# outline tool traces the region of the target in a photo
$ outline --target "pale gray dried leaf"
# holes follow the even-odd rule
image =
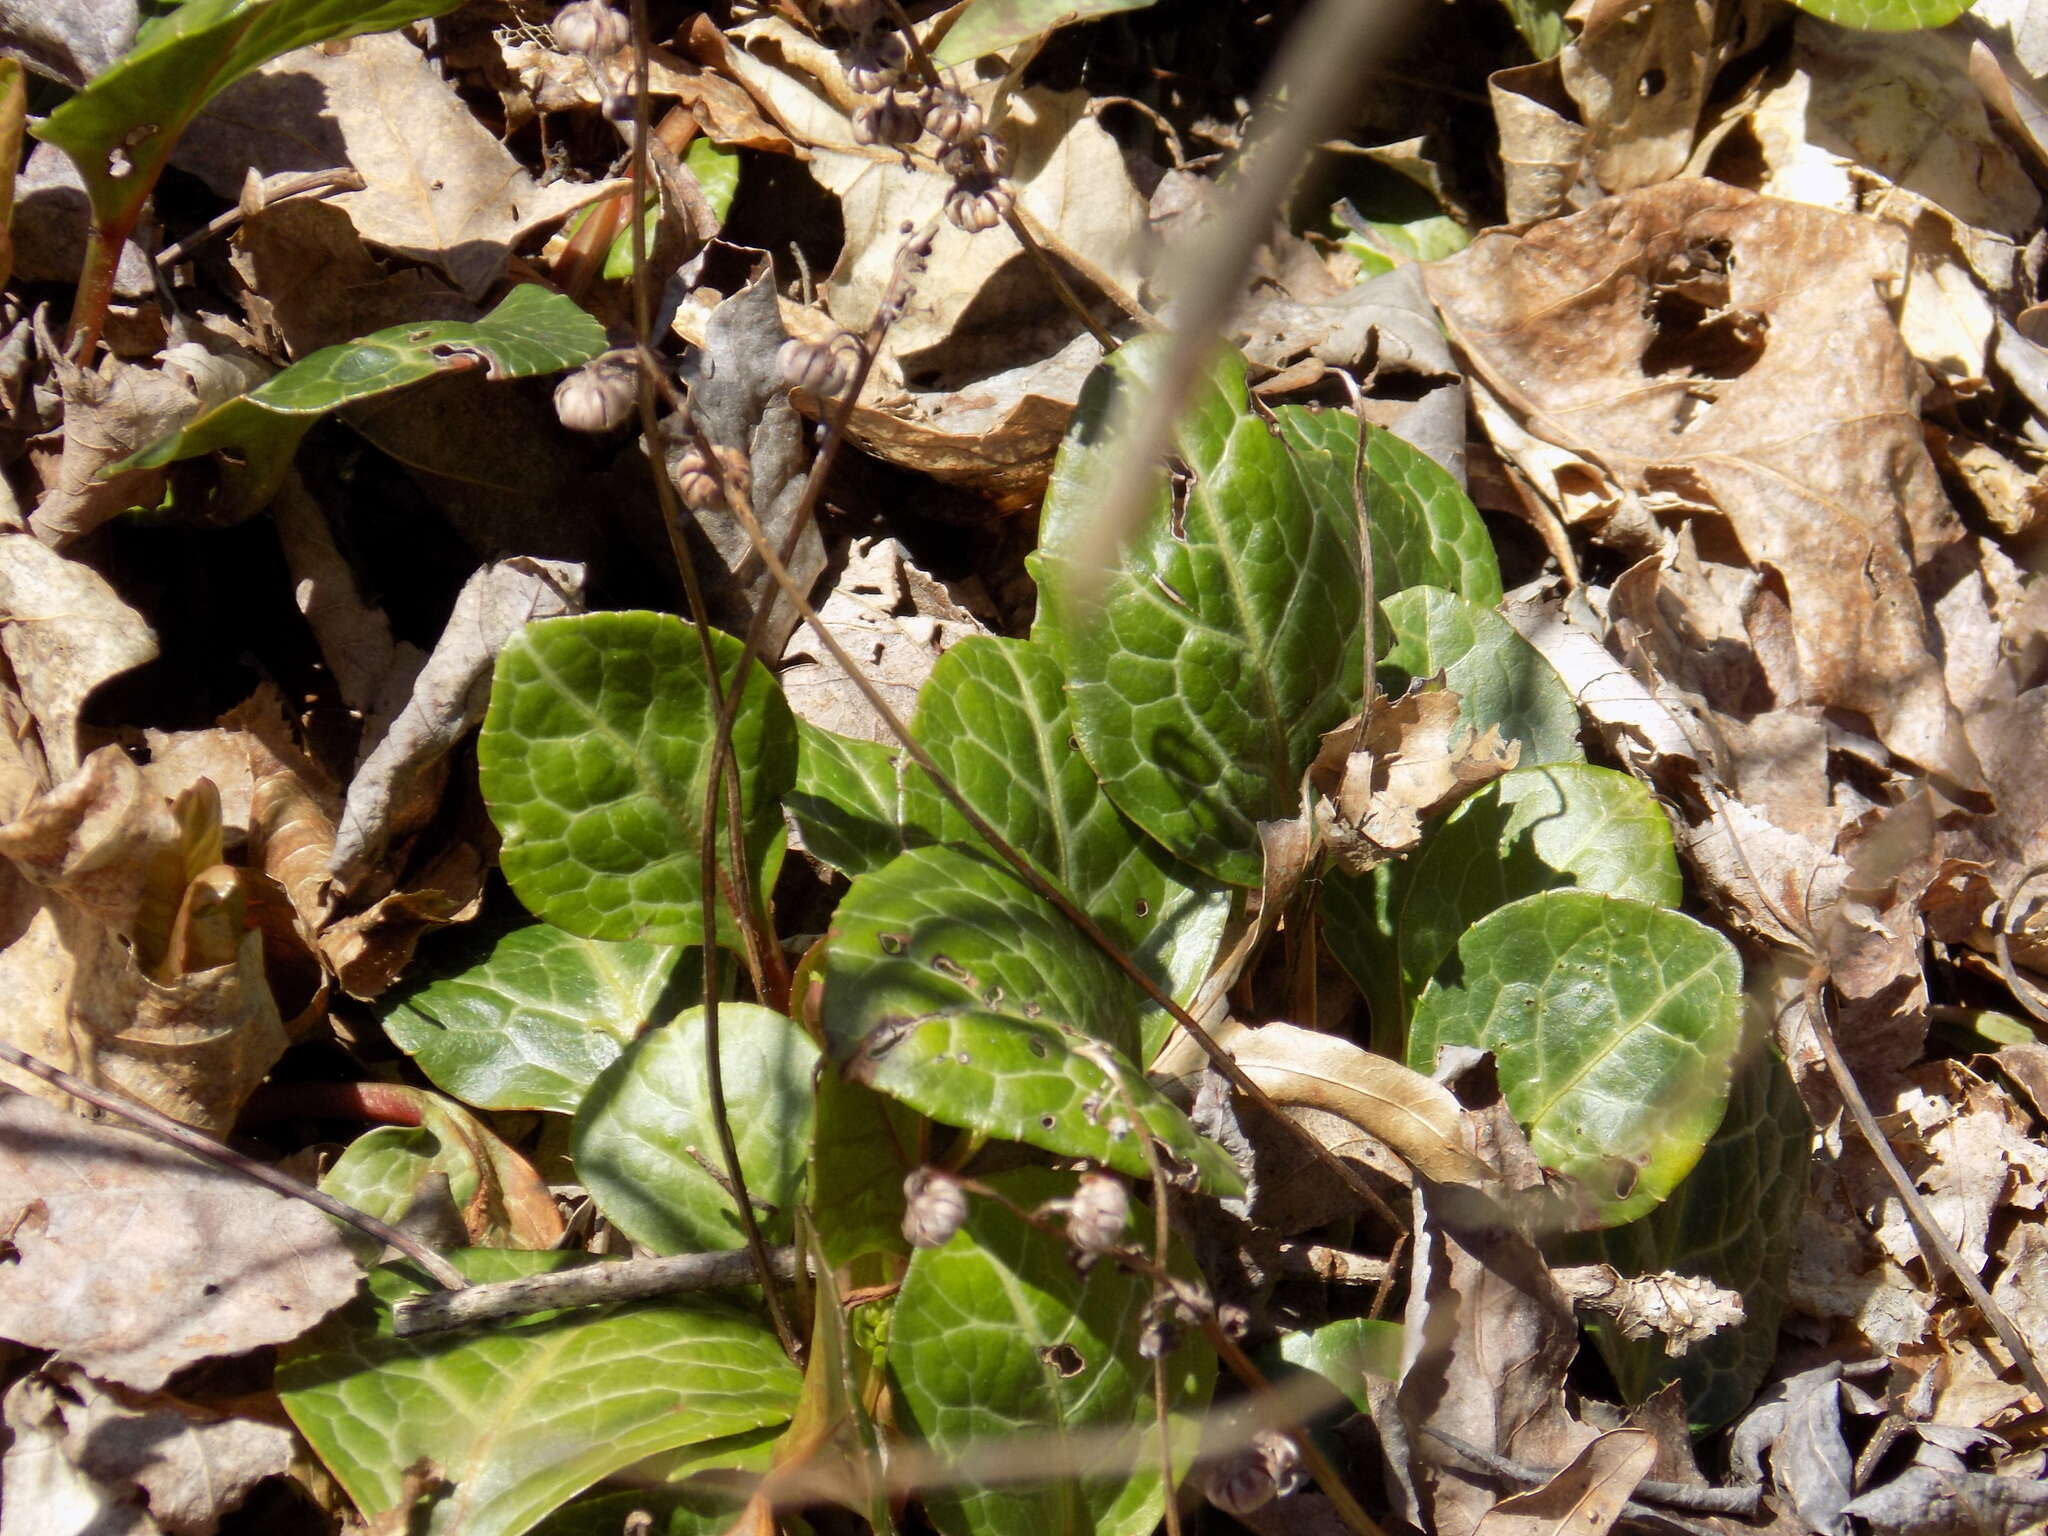
[[[1848,1536],[1847,1506],[1851,1497],[1854,1466],[1842,1429],[1842,1363],[1835,1359],[1774,1384],[1736,1426],[1730,1460],[1747,1482],[1761,1481],[1766,1452],[1775,1486],[1789,1501],[1801,1522],[1817,1536]]]
[[[139,19],[137,0],[65,0],[59,5],[46,0],[0,0],[0,56],[16,58],[37,72],[75,88],[109,67],[132,46]]]
[[[164,1394],[144,1394],[108,1387],[59,1359],[17,1382],[8,1392],[3,1412],[10,1427],[30,1438],[10,1447],[1,1475],[12,1495],[18,1473],[41,1480],[55,1469],[22,1465],[28,1455],[61,1460],[72,1474],[91,1485],[88,1497],[105,1496],[131,1516],[136,1532],[162,1530],[170,1536],[208,1536],[260,1479],[288,1472],[294,1455],[294,1436],[279,1414],[276,1423],[245,1417]],[[0,1509],[0,1536],[29,1536],[40,1498],[10,1499]],[[98,1536],[113,1536],[119,1524],[83,1526],[56,1521],[45,1527],[55,1536],[90,1529]]]
[[[57,553],[25,533],[0,534],[0,641],[22,701],[33,717],[51,779],[68,778],[80,764],[79,719],[87,697],[106,680],[157,658],[157,639],[148,625],[93,568]],[[19,807],[0,805],[0,816],[11,816]]]
[[[763,254],[740,291],[719,303],[703,321],[701,346],[685,367],[694,419],[712,445],[734,456],[744,471],[748,503],[772,547],[780,554],[801,502],[809,462],[803,423],[780,376],[776,356],[787,336],[781,318],[772,263]],[[706,577],[707,598],[720,625],[743,633],[759,605],[773,604],[762,650],[776,655],[799,622],[795,606],[777,588],[739,520],[723,507],[688,514],[698,548],[708,548],[718,564]],[[799,590],[807,594],[826,565],[822,538],[812,521],[805,526],[786,564]],[[695,448],[694,438],[679,432],[665,448],[670,468]]]
[[[1701,1278],[1667,1271],[1627,1277],[1605,1263],[1554,1269],[1553,1278],[1578,1307],[1610,1316],[1625,1338],[1661,1337],[1666,1354],[1677,1358],[1718,1331],[1739,1324],[1746,1316],[1742,1294]]]
[[[38,143],[17,175],[11,231],[14,243],[13,277],[20,281],[76,283],[81,269],[91,222],[89,198],[74,162],[54,144]],[[153,263],[134,238],[123,244],[113,291],[122,298],[133,298],[155,292]],[[21,0],[0,0],[1,7]],[[33,10],[39,0],[27,0]]]
[[[1922,1453],[1897,1476],[1857,1496],[1845,1509],[1885,1536],[2016,1536],[2023,1531],[2039,1531],[2048,1519],[2048,1489],[2037,1478],[1968,1471],[1955,1463],[1954,1458]]]
[[[230,87],[186,130],[172,163],[200,177],[220,196],[236,198],[251,167],[260,175],[354,168],[367,186],[335,197],[366,241],[439,267],[471,298],[480,300],[504,273],[509,252],[523,237],[619,185],[560,181],[543,188],[475,116],[420,50],[399,33],[380,33],[288,53]]]
[[[136,1133],[87,1122],[22,1094],[0,1095],[0,1231],[7,1231],[17,1258],[0,1269],[0,1336],[57,1353],[105,1381],[152,1392],[186,1364],[294,1339],[353,1296],[359,1274],[334,1221],[310,1207]]]
[[[414,646],[396,641],[385,613],[364,599],[351,566],[334,542],[325,511],[296,473],[289,473],[271,507],[279,542],[291,572],[295,602],[311,628],[344,703],[370,723],[365,729],[383,730],[402,703],[426,658]]]
[[[973,614],[959,604],[945,585],[918,568],[901,545],[893,539],[869,538],[854,541],[818,613],[900,718],[907,721],[914,711],[918,692],[942,654],[963,637],[986,632]],[[894,745],[887,726],[807,626],[790,635],[779,677],[792,709],[803,720],[845,736]]]
[[[395,873],[381,868],[387,849],[430,819],[439,800],[443,765],[449,750],[481,720],[488,702],[491,668],[500,649],[529,621],[580,611],[585,572],[579,566],[521,556],[481,568],[464,586],[436,648],[413,680],[410,697],[384,737],[371,747],[349,787],[335,839],[329,872],[338,891],[358,894],[377,880],[387,891]]]

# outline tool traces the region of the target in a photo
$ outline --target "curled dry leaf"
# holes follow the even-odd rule
[[[519,556],[478,570],[464,586],[439,642],[413,682],[411,696],[383,739],[372,748],[348,789],[328,869],[336,889],[345,894],[361,893],[380,874],[387,888],[393,875],[383,868],[386,850],[424,825],[439,803],[448,751],[481,720],[488,698],[491,667],[500,648],[529,621],[579,611],[583,581],[581,567]]]
[[[54,1350],[104,1381],[152,1392],[186,1364],[294,1339],[353,1295],[359,1274],[332,1220],[310,1207],[132,1132],[91,1123],[19,1094],[0,1095],[0,1224],[17,1256],[0,1270],[0,1334],[35,1348]]]
[[[1663,544],[1662,520],[1709,520],[1736,565],[1776,573],[1796,692],[1770,702],[1860,713],[1894,756],[1930,773],[1954,799],[1982,802],[1982,773],[1946,690],[1914,572],[1962,538],[1919,436],[1917,370],[1881,295],[1903,280],[1905,238],[1874,223],[1701,181],[1673,181],[1519,233],[1493,233],[1427,273],[1453,341],[1471,362],[1480,413],[1499,448],[1564,516],[1607,542],[1646,552]],[[1756,713],[1741,700],[1711,700],[1729,713]]]
[[[1314,817],[1324,845],[1347,871],[1357,875],[1413,851],[1420,844],[1426,820],[1443,814],[1466,795],[1514,768],[1521,757],[1519,742],[1502,742],[1497,725],[1480,734],[1460,721],[1460,695],[1440,686],[1416,688],[1397,699],[1383,701],[1363,720],[1356,717],[1327,733],[1307,776],[1318,793]]]
[[[295,1439],[280,1410],[271,1418],[260,1418],[162,1393],[141,1393],[107,1386],[59,1359],[10,1386],[0,1413],[13,1438],[0,1469],[11,1506],[74,1519],[85,1509],[88,1523],[64,1526],[108,1536],[206,1536],[265,1477],[285,1474],[293,1463]]]
[[[1578,1307],[1610,1316],[1627,1339],[1661,1338],[1666,1354],[1682,1357],[1694,1345],[1722,1330],[1742,1322],[1746,1314],[1740,1293],[1694,1276],[1666,1272],[1626,1277],[1609,1265],[1594,1264],[1555,1269],[1552,1277]]]
[[[1479,1520],[1475,1536],[1602,1536],[1613,1527],[1638,1484],[1650,1473],[1657,1454],[1656,1438],[1646,1429],[1625,1428],[1607,1431],[1591,1441],[1543,1486],[1505,1497]]]
[[[204,179],[218,195],[234,199],[251,167],[260,175],[351,168],[363,175],[365,187],[335,197],[365,240],[438,267],[471,299],[480,301],[505,272],[509,251],[528,235],[595,198],[616,191],[622,183],[561,181],[542,187],[469,109],[420,50],[399,33],[389,31],[298,50],[270,62],[222,93],[186,131],[172,163]]]

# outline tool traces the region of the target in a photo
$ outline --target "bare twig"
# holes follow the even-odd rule
[[[1624,1512],[1635,1518],[1667,1518],[1661,1512],[1647,1508],[1650,1503],[1693,1513],[1754,1518],[1761,1509],[1762,1485],[1742,1488],[1714,1488],[1647,1479],[1636,1485],[1636,1498],[1624,1505]],[[1541,1470],[1485,1450],[1450,1433],[1425,1425],[1422,1431],[1466,1459],[1505,1479],[1539,1487],[1557,1476],[1557,1470]]]
[[[123,1094],[88,1083],[0,1039],[0,1059],[127,1122],[142,1133],[179,1148],[287,1196],[303,1201],[404,1254],[418,1264],[435,1282],[451,1291],[461,1291],[470,1284],[447,1260],[409,1234],[235,1150]]]
[[[2032,866],[2021,873],[2008,896],[2002,897],[1989,914],[1996,957],[2002,975],[2015,999],[2024,1010],[2039,1022],[2048,1023],[2048,1006],[2036,994],[2036,989],[2019,975],[2011,953],[2011,927],[2020,898],[2026,887],[2048,872],[2048,862]]]
[[[350,167],[312,173],[281,183],[263,199],[262,207],[266,209],[290,200],[306,197],[326,197],[342,192],[361,190],[367,185],[360,173]],[[201,229],[163,248],[154,258],[158,268],[167,270],[186,259],[200,246],[232,230],[250,214],[239,205],[222,213]]]
[[[393,1311],[393,1330],[400,1336],[427,1334],[509,1317],[580,1306],[623,1303],[664,1295],[759,1284],[754,1258],[743,1249],[720,1252],[601,1262],[565,1270],[470,1286],[459,1292],[429,1293],[399,1301]],[[787,1281],[797,1275],[796,1249],[785,1245],[767,1250],[776,1278]]]
[[[1906,1210],[1925,1255],[1952,1273],[2014,1360],[2027,1387],[2043,1408],[2048,1408],[2048,1381],[2032,1348],[1934,1218],[1913,1181],[1892,1150],[1842,1056],[1825,1012],[1824,969],[1817,965],[1808,972],[1805,993],[1807,1020],[1831,1075],[1858,1130],[1887,1175]]]

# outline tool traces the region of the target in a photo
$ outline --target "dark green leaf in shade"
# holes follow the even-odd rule
[[[1134,985],[1068,921],[1006,868],[965,848],[915,849],[854,883],[837,910],[828,955],[822,1018],[833,1055],[845,1074],[948,1124],[1034,1145],[1064,1156],[1087,1157],[1141,1177],[1147,1168],[1132,1121],[1140,1118],[1169,1153],[1195,1165],[1205,1188],[1225,1192],[1239,1183],[1232,1161],[1146,1083],[1131,1056],[1142,1044],[1148,1002]]]
[[[1667,1271],[1704,1278],[1742,1293],[1745,1321],[1694,1345],[1685,1356],[1671,1358],[1656,1339],[1628,1340],[1603,1319],[1595,1328],[1595,1339],[1628,1402],[1641,1402],[1668,1381],[1680,1381],[1692,1422],[1701,1429],[1719,1427],[1747,1407],[1777,1358],[1778,1328],[1789,1299],[1789,1274],[1810,1165],[1811,1122],[1781,1057],[1767,1044],[1755,1049],[1733,1080],[1726,1116],[1690,1174],[1656,1210],[1633,1222],[1578,1239],[1582,1257],[1607,1262],[1629,1276]]]
[[[695,1006],[671,1023],[644,1033],[599,1077],[577,1113],[571,1149],[579,1176],[607,1217],[636,1242],[660,1254],[709,1251],[744,1247],[744,1235],[723,1177],[724,1164],[705,1070],[704,1011]],[[725,1109],[760,1226],[770,1242],[789,1242],[795,1205],[801,1195],[812,1116],[812,1078],[819,1052],[794,1021],[754,1004],[725,1003],[719,1008],[719,1039]]]
[[[1394,644],[1381,661],[1381,684],[1390,695],[1401,692],[1409,680],[1445,672],[1447,686],[1461,695],[1460,718],[1479,731],[1498,725],[1503,738],[1521,742],[1520,766],[1583,761],[1575,700],[1550,663],[1496,612],[1442,589],[1417,586],[1391,596],[1381,609],[1393,632]]]
[[[775,1446],[786,1426],[780,1424],[648,1457],[616,1471],[586,1493],[553,1512],[532,1529],[535,1536],[621,1536],[629,1529],[628,1518],[638,1513],[653,1517],[643,1536],[723,1536],[732,1529],[746,1503],[745,1481],[719,1477],[734,1471],[764,1475],[771,1468]]]
[[[1232,353],[1194,384],[1174,442],[1188,479],[1170,488],[1162,471],[1148,512],[1108,570],[1083,571],[1077,563],[1094,540],[1097,511],[1117,448],[1113,427],[1118,381],[1142,383],[1163,357],[1158,338],[1144,338],[1120,349],[1086,389],[1057,461],[1041,521],[1041,550],[1031,563],[1042,599],[1034,637],[1050,645],[1066,674],[1080,749],[1120,809],[1179,858],[1228,883],[1255,888],[1264,870],[1258,823],[1299,815],[1300,780],[1324,732],[1354,712],[1362,695],[1362,614],[1355,505],[1330,499],[1327,474],[1313,470],[1247,406],[1242,363]]]
[[[992,1199],[973,1198],[965,1226],[943,1247],[918,1251],[906,1275],[892,1321],[888,1362],[902,1428],[944,1458],[1042,1436],[1050,1443],[1041,1455],[1062,1457],[1084,1471],[1035,1483],[963,1484],[927,1491],[926,1509],[944,1536],[1146,1536],[1160,1521],[1163,1499],[1151,1366],[1138,1352],[1151,1286],[1105,1262],[1079,1273],[1062,1241],[1032,1228]],[[1192,1331],[1166,1360],[1177,1470],[1187,1467],[1193,1418],[1207,1406],[1215,1372],[1214,1357]],[[1026,1209],[1073,1191],[1072,1178],[1040,1169],[994,1179],[1002,1194]]]
[[[417,981],[381,1002],[385,1032],[444,1091],[482,1109],[532,1109],[573,1113],[591,1084],[641,1030],[666,1021],[702,994],[698,953],[638,941],[606,942],[581,938],[538,922],[501,934],[467,934],[426,952],[427,970]]]
[[[1694,1165],[1722,1118],[1741,1029],[1741,967],[1729,941],[1697,921],[1648,903],[1574,890],[1551,890],[1503,906],[1468,928],[1416,1003],[1410,1025],[1408,1064],[1429,1072],[1444,1045],[1469,1045],[1494,1052],[1507,1101],[1540,1162],[1576,1183],[1586,1227],[1619,1225],[1654,1210]]]
[[[247,393],[228,400],[192,420],[179,431],[112,467],[109,473],[160,466],[216,450],[231,449],[244,468],[245,495],[253,504],[268,500],[301,437],[321,415],[451,372],[481,367],[490,379],[531,377],[581,365],[606,349],[604,327],[573,302],[534,283],[515,287],[491,313],[476,321],[431,321],[391,327],[310,354]]]
[[[925,1160],[926,1123],[914,1109],[860,1084],[846,1081],[835,1068],[827,1067],[817,1074],[810,1154],[809,1196],[819,1230],[819,1240],[829,1263],[842,1266],[866,1253],[909,1254],[901,1229],[905,1206],[904,1179]]]
[[[536,916],[583,937],[680,945],[701,940],[699,838],[705,804],[705,777],[717,721],[696,635],[680,618],[649,612],[611,612],[545,620],[529,625],[501,651],[478,750],[481,787],[504,842],[499,862],[515,893]],[[732,737],[739,778],[746,848],[756,892],[766,895],[785,835],[778,801],[795,780],[797,736],[789,708],[766,669],[753,662],[747,671]],[[733,637],[712,632],[713,652],[723,680],[734,677],[743,648]],[[720,932],[732,929],[721,901]]]
[[[592,1483],[644,1457],[786,1422],[799,1391],[799,1374],[764,1323],[738,1306],[702,1298],[534,1315],[454,1334],[399,1339],[390,1332],[390,1307],[425,1288],[396,1267],[373,1271],[366,1295],[284,1352],[277,1371],[277,1387],[294,1422],[366,1517],[387,1512],[398,1501],[406,1469],[426,1456],[453,1487],[432,1505],[427,1536],[515,1536]],[[578,1254],[464,1250],[448,1256],[473,1281],[500,1280],[592,1262]]]
[[[1481,516],[1451,474],[1421,451],[1383,428],[1369,430],[1364,482],[1360,487],[1370,516],[1376,594],[1382,599],[1414,585],[1448,589],[1486,608],[1498,606],[1502,593],[1498,564]],[[1273,413],[1286,440],[1297,449],[1300,462],[1324,479],[1323,500],[1342,506],[1352,504],[1358,419],[1348,411],[1311,411],[1287,405]]]

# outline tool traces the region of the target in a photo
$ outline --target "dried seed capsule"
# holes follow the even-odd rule
[[[946,149],[958,148],[981,134],[985,120],[981,107],[968,97],[952,90],[942,90],[927,93],[924,106],[924,127]]]
[[[904,1184],[907,1206],[903,1221],[903,1234],[912,1247],[931,1248],[942,1246],[959,1230],[967,1215],[966,1194],[956,1180],[944,1172],[929,1168],[918,1168],[907,1177]]]
[[[722,508],[726,505],[719,477],[713,474],[701,451],[696,446],[690,446],[674,461],[671,472],[679,497],[688,509],[700,512]]]
[[[1290,1436],[1274,1430],[1258,1430],[1248,1446],[1200,1469],[1198,1480],[1210,1502],[1231,1515],[1243,1517],[1297,1490],[1304,1480],[1299,1449]]]
[[[853,338],[843,335],[824,345],[792,337],[777,350],[777,366],[784,384],[793,389],[802,389],[820,398],[833,398],[843,394],[851,382],[857,360]]]
[[[570,430],[589,433],[608,432],[623,424],[632,415],[637,399],[636,369],[629,358],[601,357],[565,377],[555,388],[554,403],[559,420]]]
[[[866,145],[906,145],[916,142],[923,134],[923,119],[913,102],[890,96],[856,109],[852,119],[852,133],[857,142]]]
[[[857,35],[848,49],[845,64],[846,79],[851,89],[866,94],[878,94],[893,88],[901,78],[908,57],[907,48],[901,35],[893,29],[866,30]]]
[[[823,18],[851,31],[862,31],[876,26],[881,21],[881,7],[878,0],[823,0],[822,6]]]
[[[1082,1176],[1075,1194],[1068,1203],[1066,1231],[1068,1241],[1083,1254],[1096,1255],[1109,1251],[1121,1240],[1129,1211],[1128,1194],[1123,1184],[1111,1174],[1091,1172]]]
[[[1007,180],[1002,178],[988,178],[958,183],[947,196],[944,210],[949,222],[971,234],[993,228],[1005,221],[1014,207],[1014,194]]]
[[[567,52],[598,58],[605,58],[617,53],[631,42],[631,24],[627,17],[602,0],[575,0],[559,9],[550,27],[558,47]]]

